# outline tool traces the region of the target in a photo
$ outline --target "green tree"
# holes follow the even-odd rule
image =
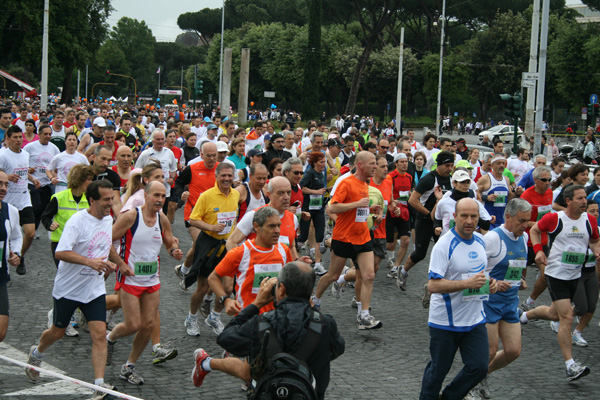
[[[321,56],[321,32],[322,4],[321,0],[310,0],[309,5],[310,9],[309,14],[308,37],[307,46],[307,54],[304,60],[303,86],[301,102],[301,112],[305,119],[316,117],[318,112],[317,108],[319,103],[319,83]]]

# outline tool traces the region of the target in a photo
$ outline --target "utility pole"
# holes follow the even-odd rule
[[[221,107],[221,112],[222,110],[222,91],[223,63],[223,47],[224,31],[225,1],[226,0],[223,0],[222,5],[222,24],[221,29],[220,52],[220,63],[219,86],[219,107]]]
[[[41,83],[41,95],[40,110],[46,110],[48,102],[48,49],[49,27],[49,0],[44,0],[43,32],[42,45],[42,60]]]
[[[404,45],[404,27],[402,27],[400,37],[400,47],[399,66],[398,79],[397,100],[396,117],[395,115],[396,121],[396,127],[398,134],[401,134],[401,105],[402,89],[403,67]]]
[[[543,0],[542,13],[541,33],[540,37],[539,60],[538,74],[539,74],[537,90],[535,124],[534,156],[541,153],[541,143],[543,115],[544,106],[545,86],[546,65],[547,49],[548,28],[549,22],[549,6],[550,0]]]
[[[440,46],[439,74],[438,87],[437,101],[436,124],[436,130],[435,135],[439,135],[440,130],[441,116],[441,105],[442,83],[443,60],[444,48],[444,37],[445,18],[446,0],[443,0],[441,23]]]
[[[88,66],[86,63],[86,78],[85,91],[85,95],[86,101],[88,98]]]
[[[538,53],[539,32],[540,16],[540,0],[534,0],[533,5],[532,25],[531,30],[529,67],[528,70],[531,73],[537,73]],[[535,98],[536,88],[527,87],[526,115],[525,126],[525,135],[535,135],[535,127],[534,123],[535,109]]]

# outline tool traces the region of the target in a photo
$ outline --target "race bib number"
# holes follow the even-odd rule
[[[228,212],[218,213],[217,216],[217,220],[218,224],[223,224],[225,225],[224,229],[220,232],[217,234],[222,235],[224,235],[230,233],[234,224],[236,216],[236,211],[231,211],[233,212]]]
[[[355,222],[363,223],[366,222],[369,214],[369,208],[367,207],[359,207],[356,209],[356,213]]]
[[[316,195],[312,194],[308,196],[310,196],[309,205],[309,210],[319,210],[322,208],[323,204],[323,196],[321,195]]]
[[[511,287],[520,287],[521,283],[522,272],[526,266],[526,260],[509,260],[507,270],[505,275],[504,280],[510,283]]]
[[[489,276],[486,272],[486,280],[485,284],[481,287],[476,289],[463,289],[463,301],[487,301],[489,298],[490,289],[489,291]],[[462,275],[462,280],[467,280],[472,276],[477,274],[475,273],[466,273]]]
[[[581,247],[569,246],[566,251],[562,252],[561,262],[565,267],[572,268],[579,268],[586,262],[587,249]]]
[[[405,205],[407,205],[409,200],[410,192],[408,191],[399,191],[397,201],[402,204]]]
[[[45,176],[46,174],[46,167],[42,166],[38,166],[35,168],[35,172],[37,173]]]
[[[537,209],[537,221],[538,221],[545,215],[551,212],[552,210],[552,206],[550,205],[546,205],[548,206],[538,206]]]
[[[256,295],[259,291],[260,285],[263,280],[278,276],[278,274],[282,267],[282,264],[254,264],[254,278],[252,288],[252,293]]]
[[[138,261],[134,263],[134,274],[137,276],[144,276],[153,275],[158,272],[158,260],[153,261]]]
[[[499,191],[494,193],[496,195],[496,199],[494,201],[494,207],[505,207],[506,205],[508,193],[507,191]]]

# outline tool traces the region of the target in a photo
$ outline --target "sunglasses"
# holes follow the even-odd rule
[[[385,150],[389,149],[389,146],[380,146],[381,149],[385,149]]]
[[[303,171],[289,171],[291,172],[295,175],[303,175]]]
[[[551,181],[551,178],[538,178],[539,181],[546,183]]]

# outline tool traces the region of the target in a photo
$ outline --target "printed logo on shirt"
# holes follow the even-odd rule
[[[473,251],[468,253],[468,257],[472,259],[476,259],[478,257],[478,253]]]

